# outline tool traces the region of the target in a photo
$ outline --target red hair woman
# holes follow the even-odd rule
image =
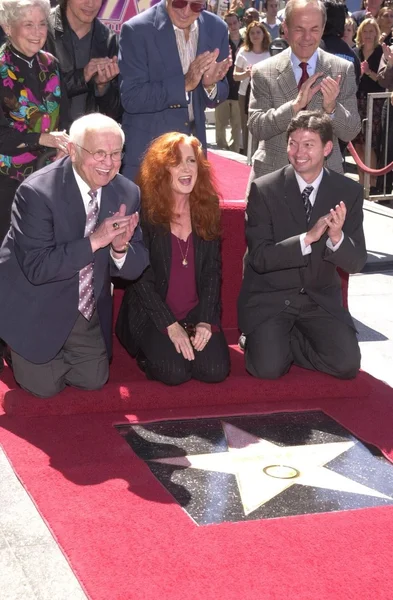
[[[180,133],[172,132],[163,135],[153,141],[146,153],[140,169],[138,182],[141,189],[141,223],[145,243],[150,253],[150,266],[139,279],[127,288],[120,311],[116,327],[117,336],[131,355],[135,356],[149,379],[159,380],[169,385],[177,385],[193,378],[206,382],[220,382],[229,374],[229,352],[220,324],[221,257],[220,252],[220,211],[218,194],[214,184],[209,164],[197,139]]]

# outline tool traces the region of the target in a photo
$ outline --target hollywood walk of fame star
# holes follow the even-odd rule
[[[258,437],[227,423],[222,423],[228,446],[228,451],[224,452],[153,459],[149,462],[161,463],[183,467],[189,467],[201,470],[235,474],[245,514],[248,515],[291,486],[300,485],[365,495],[390,500],[392,498],[329,469],[325,465],[354,446],[355,441],[317,444],[309,444],[298,446],[280,446]]]

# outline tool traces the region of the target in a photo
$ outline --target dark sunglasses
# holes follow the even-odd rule
[[[191,9],[194,13],[198,13],[202,12],[205,8],[205,3],[195,2],[189,2],[186,0],[172,0],[172,7],[176,9],[181,9],[185,8],[189,3]]]

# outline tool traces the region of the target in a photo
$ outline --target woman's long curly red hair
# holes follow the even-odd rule
[[[179,146],[184,143],[190,145],[194,150],[198,169],[196,182],[189,199],[192,226],[198,236],[206,240],[212,240],[218,238],[220,234],[220,218],[219,197],[210,165],[205,156],[199,141],[195,137],[176,132],[172,132],[160,136],[152,142],[146,152],[141,165],[137,180],[141,190],[141,201],[143,217],[147,222],[169,228],[175,216],[173,195],[169,168],[178,165],[181,160],[181,154]]]

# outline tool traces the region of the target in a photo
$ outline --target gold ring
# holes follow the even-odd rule
[[[119,224],[116,222],[113,223],[113,228],[116,229],[120,228],[119,227]]]

